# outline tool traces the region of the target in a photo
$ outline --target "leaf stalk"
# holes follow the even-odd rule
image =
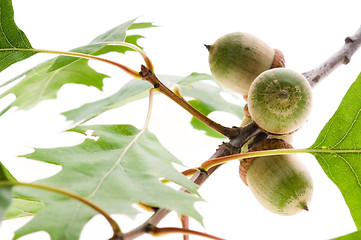
[[[223,240],[225,239],[221,238],[205,233],[204,233],[197,231],[188,229],[172,227],[167,227],[159,228],[155,226],[151,225],[149,225],[147,229],[147,233],[151,234],[151,235],[156,237],[165,235],[169,234],[180,233],[188,235],[194,235],[203,237],[216,240]]]
[[[1,181],[0,183],[0,187],[3,186],[21,186],[35,188],[49,191],[61,194],[77,200],[83,203],[93,209],[104,217],[109,223],[110,224],[114,234],[114,236],[117,236],[122,233],[119,226],[115,220],[104,210],[100,207],[94,203],[83,197],[74,193],[58,188],[40,184],[34,183],[28,183],[13,181]]]
[[[105,63],[110,64],[119,68],[131,76],[138,79],[142,79],[138,72],[124,65],[114,61],[100,57],[87,54],[73,52],[61,51],[54,50],[40,49],[31,48],[29,49],[13,48],[9,48],[7,49],[0,49],[0,53],[2,51],[19,51],[30,52],[45,53],[54,54],[72,57],[94,60],[100,61]]]
[[[130,48],[134,50],[140,54],[143,58],[145,62],[147,67],[150,71],[154,72],[154,66],[150,59],[149,58],[143,50],[135,45],[130,43],[124,42],[109,42],[104,44],[111,46],[122,46]]]
[[[203,163],[199,169],[200,171],[204,171],[207,172],[210,168],[233,160],[240,159],[259,157],[266,156],[283,155],[295,153],[327,153],[331,154],[354,153],[360,153],[361,149],[359,150],[349,150],[323,149],[275,149],[271,150],[266,150],[250,152],[243,153],[230,155],[222,157],[211,159],[208,160]]]

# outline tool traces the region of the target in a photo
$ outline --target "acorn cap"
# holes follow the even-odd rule
[[[290,149],[294,148],[288,143],[281,139],[275,138],[267,138],[267,139],[253,146],[249,151],[250,152],[266,150],[279,149]],[[246,174],[247,176],[247,171],[250,166],[255,159],[255,157],[251,158],[246,158],[241,160],[240,162],[239,169],[239,173],[240,177],[244,183],[248,186],[247,179]]]

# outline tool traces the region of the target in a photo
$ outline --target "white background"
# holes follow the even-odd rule
[[[61,1],[35,0],[30,1],[14,0],[15,20],[19,27],[24,31],[35,48],[67,50],[86,44],[98,35],[115,26],[136,17],[141,21],[151,21],[160,27],[140,32],[148,38],[139,41],[154,63],[156,73],[186,76],[192,72],[209,72],[207,51],[202,44],[210,44],[224,34],[236,31],[244,31],[256,35],[273,47],[281,49],[286,57],[287,67],[303,72],[315,67],[341,47],[346,36],[353,34],[360,25],[360,5],[358,1],[232,1],[167,1],[65,0]],[[338,189],[325,175],[315,159],[311,155],[299,155],[309,168],[314,180],[314,195],[308,211],[289,217],[279,216],[268,212],[258,204],[248,188],[239,179],[237,161],[226,164],[213,175],[199,190],[206,202],[197,204],[197,208],[204,217],[204,227],[192,220],[191,228],[206,232],[228,239],[327,239],[339,236],[356,230],[348,210]],[[91,62],[92,66],[111,77],[105,80],[104,93],[84,86],[68,85],[61,89],[56,100],[46,101],[29,111],[16,111],[12,109],[0,118],[0,159],[13,173],[18,180],[30,181],[49,176],[59,171],[58,167],[47,167],[43,164],[15,157],[20,154],[31,152],[32,147],[51,147],[77,144],[83,140],[77,135],[60,133],[71,125],[59,113],[113,93],[130,78],[118,70],[103,64]],[[193,130],[189,124],[190,116],[182,109],[165,97],[158,96],[155,101],[150,130],[156,134],[162,143],[188,167],[196,167],[212,155],[222,140],[207,137],[201,132]],[[360,72],[361,51],[352,58],[350,65],[340,67],[314,89],[315,98],[313,112],[308,123],[294,136],[294,147],[298,148],[311,146],[323,126],[332,115],[350,85]],[[118,110],[112,111],[88,123],[131,123],[141,129],[146,114],[147,100],[142,100]],[[110,229],[101,217],[96,217],[84,229],[80,239],[108,239],[111,235]],[[52,56],[38,54],[30,59],[15,65],[0,74],[0,84]],[[15,229],[30,219],[5,221],[0,228],[0,240],[10,240]],[[124,232],[128,231],[146,220],[149,214],[143,214],[133,220],[123,216],[115,216]],[[110,53],[109,57],[137,69],[142,62],[141,58],[134,54],[118,55]],[[213,118],[228,126],[239,125],[241,121],[231,116],[213,114]],[[169,215],[159,226],[180,226],[176,215]],[[50,238],[42,232],[20,238],[41,240]],[[1,109],[14,100],[14,95],[0,100]],[[169,235],[158,239],[183,239],[180,235]],[[153,239],[150,235],[138,239]],[[190,239],[204,239],[197,236]]]

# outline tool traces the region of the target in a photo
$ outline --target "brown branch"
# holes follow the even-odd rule
[[[309,81],[312,87],[316,85],[320,80],[324,78],[339,66],[342,64],[346,64],[350,62],[350,60],[353,55],[361,45],[361,26],[354,35],[346,38],[344,46],[321,65],[303,74]],[[234,128],[232,135],[229,142],[222,144],[216,151],[210,159],[240,153],[242,146],[249,140],[254,137],[254,144],[268,135],[264,134],[253,121],[251,123],[242,128]],[[161,208],[156,211],[147,221],[138,227],[127,233],[123,234],[121,240],[130,240],[140,236],[147,232],[149,226],[155,226],[171,211],[166,209]],[[218,169],[221,165],[213,166],[207,171],[197,171],[190,179],[200,187],[208,178],[212,173]],[[143,79],[149,81],[156,87],[161,85],[161,81],[153,79],[157,77],[150,72],[149,77],[143,76]],[[182,99],[170,90],[171,93],[165,94],[169,96],[173,94]],[[178,104],[182,106],[181,102],[185,100],[179,100]],[[185,189],[181,189],[182,191],[186,191]],[[149,74],[145,72],[147,76]],[[209,120],[205,120],[206,123]],[[192,110],[188,112],[192,112]]]
[[[155,74],[142,64],[140,74],[143,80],[145,80],[149,82],[157,89],[162,93],[171,99],[191,114],[199,120],[205,124],[228,138],[232,138],[239,134],[236,128],[232,128],[226,127],[212,120],[200,112],[191,105],[183,98],[171,90],[160,81]]]
[[[343,64],[348,64],[356,51],[360,48],[361,44],[361,26],[354,35],[350,36],[345,39],[345,43],[342,48],[324,62],[317,67],[311,70],[304,73],[303,74],[308,80],[311,86],[313,87],[317,84],[334,70],[338,67]]]

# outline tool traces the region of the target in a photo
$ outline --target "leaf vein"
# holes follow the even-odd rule
[[[17,48],[12,44],[11,43],[7,37],[3,28],[3,24],[0,24],[0,28],[1,32],[4,37],[6,41],[12,48]],[[2,19],[1,10],[0,12],[0,19]]]
[[[358,119],[361,111],[361,109],[359,109],[356,114],[355,118],[354,119],[345,133],[338,142],[337,142],[330,148],[333,149],[342,143],[346,138],[347,137],[354,126]]]
[[[346,163],[350,169],[356,180],[359,187],[361,188],[361,185],[360,180],[355,170],[352,166],[345,158],[338,154],[335,154]]]
[[[145,131],[147,129],[143,128],[133,139],[124,149],[121,154],[117,160],[110,168],[102,177],[98,183],[95,188],[95,189],[85,198],[90,199],[95,196],[95,195],[105,180],[110,174],[119,164],[122,159],[125,155],[126,153],[131,147],[139,138]],[[70,227],[74,221],[79,211],[80,206],[81,208],[81,203],[78,203],[78,204],[71,219],[67,225],[67,234],[68,232]]]

